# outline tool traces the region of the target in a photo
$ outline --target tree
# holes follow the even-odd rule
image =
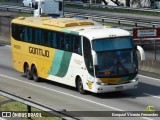
[[[108,5],[108,3],[104,0],[101,1],[106,5]]]
[[[83,3],[87,3],[87,0],[82,0]]]
[[[141,6],[146,7],[148,6],[148,7],[152,5],[154,0],[125,0],[125,4],[127,7],[131,7],[133,5],[139,7],[143,7]],[[122,4],[121,0],[109,0],[112,1],[114,3],[118,6],[123,6],[123,2]],[[106,0],[102,0],[104,1]]]
[[[151,2],[155,0],[132,0],[131,3],[131,5],[133,5],[137,7],[150,7],[154,4],[151,4],[154,2]]]
[[[122,0],[109,0],[111,1],[118,6],[124,6],[124,4],[120,1]]]
[[[130,4],[131,0],[126,0],[126,6],[129,7],[130,7]]]
[[[117,5],[118,6],[122,5],[121,4],[119,0],[109,0],[111,1]]]

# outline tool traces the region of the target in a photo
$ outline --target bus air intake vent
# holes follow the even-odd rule
[[[60,19],[56,19],[44,20],[43,23],[45,25],[53,26],[62,28],[69,27],[79,26],[90,25],[94,25],[94,23],[90,21],[82,20],[75,19],[71,18],[58,18]]]
[[[24,17],[19,17],[16,19],[20,20],[24,20],[26,18]]]

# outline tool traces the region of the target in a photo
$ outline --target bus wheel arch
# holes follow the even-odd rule
[[[40,81],[40,77],[39,79],[37,68],[35,64],[32,64],[31,66],[31,70],[33,78],[34,81],[39,82]]]
[[[81,77],[80,76],[76,76],[76,87],[80,94],[85,94],[86,90],[85,92],[83,84]]]
[[[25,62],[23,67],[24,71],[26,77],[30,80],[32,79],[32,75],[31,71],[29,67],[29,64],[26,62]]]

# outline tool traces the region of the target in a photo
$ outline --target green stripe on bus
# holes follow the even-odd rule
[[[61,66],[63,56],[64,52],[65,51],[57,50],[55,52],[54,59],[53,59],[51,68],[48,72],[48,74],[52,75],[56,75],[58,73]]]
[[[72,34],[79,35],[79,32],[75,31],[68,30],[66,29],[62,29],[62,33],[63,32]]]
[[[56,75],[56,76],[60,77],[64,77],[66,74],[67,73],[70,62],[72,54],[71,52],[64,52],[61,64],[59,71]]]

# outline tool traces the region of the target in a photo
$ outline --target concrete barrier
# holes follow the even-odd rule
[[[158,61],[150,60],[146,60],[144,61],[139,61],[139,70],[150,72],[152,72],[160,74],[160,62]]]
[[[10,33],[6,32],[4,32],[0,31],[0,41],[3,41],[10,42]]]

